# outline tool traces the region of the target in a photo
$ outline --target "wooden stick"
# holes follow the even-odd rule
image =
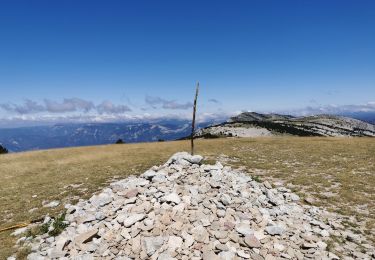
[[[194,155],[194,140],[195,124],[196,110],[197,100],[199,89],[199,82],[197,82],[195,97],[194,101],[193,114],[192,124],[191,141],[191,155]]]
[[[17,224],[6,228],[0,229],[0,233],[5,231],[19,228],[25,227],[29,225],[28,223],[19,223],[21,224]]]

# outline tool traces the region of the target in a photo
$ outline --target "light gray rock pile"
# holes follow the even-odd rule
[[[35,239],[32,245],[32,252],[27,259],[162,259],[203,259],[212,260],[221,259],[225,260],[234,259],[339,259],[336,255],[327,251],[327,241],[331,233],[335,233],[335,223],[329,220],[322,222],[322,212],[316,207],[300,205],[298,196],[284,187],[274,188],[268,183],[258,183],[242,172],[223,166],[219,163],[212,165],[201,164],[203,157],[182,152],[174,155],[163,166],[153,167],[138,177],[131,177],[113,183],[99,194],[93,196],[87,201],[81,201],[76,205],[66,205],[67,212],[66,219],[70,225],[56,238],[40,237]]]

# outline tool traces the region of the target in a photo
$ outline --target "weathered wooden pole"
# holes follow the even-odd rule
[[[199,82],[197,82],[195,97],[194,101],[193,112],[192,126],[191,139],[191,155],[194,155],[194,139],[195,125],[196,109],[198,93],[199,93]]]

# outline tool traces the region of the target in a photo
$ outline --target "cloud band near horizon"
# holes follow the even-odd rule
[[[133,111],[129,106],[122,104],[117,105],[107,99],[99,104],[94,104],[94,102],[74,97],[72,98],[64,98],[61,102],[48,99],[44,99],[42,103],[40,103],[26,98],[22,104],[6,103],[0,103],[0,110],[20,115],[35,114],[43,112],[54,114],[60,114],[74,112],[81,112],[86,113],[91,112],[95,112],[101,115],[106,114],[122,114],[126,112],[131,112]],[[149,106],[154,109],[179,110],[186,110],[192,107],[192,102],[180,103],[175,100],[169,100],[157,97],[146,96],[145,103]]]
[[[22,104],[6,103],[0,104],[1,109],[7,112],[15,113],[21,115],[31,114],[35,114],[43,112],[54,114],[59,114],[73,112],[82,112],[87,113],[91,111],[94,111],[100,114],[117,114],[126,112],[130,112],[133,110],[125,105],[118,105],[114,104],[110,101],[105,101],[95,106],[94,102],[85,100],[80,98],[65,98],[60,102],[54,100],[44,99],[42,104],[27,98]]]
[[[139,113],[128,106],[124,104],[115,104],[108,100],[102,102],[97,104],[93,102],[79,98],[65,98],[60,102],[52,100],[46,99],[39,103],[33,100],[27,99],[21,104],[6,103],[0,104],[0,109],[11,114],[1,117],[0,127],[6,125],[17,125],[17,122],[25,122],[29,125],[40,123],[59,123],[67,122],[71,123],[94,122],[138,121],[161,119],[167,117],[171,119],[188,119],[192,116],[189,110],[192,106],[192,102],[180,103],[174,100],[169,100],[158,97],[145,96],[145,104],[149,107],[145,109],[139,108],[144,113]],[[355,113],[362,113],[375,114],[375,101],[362,104],[336,105],[314,106],[309,106],[288,110],[268,111],[252,110],[262,113],[273,112],[271,113],[290,114],[296,116],[305,116],[318,114],[351,115]],[[241,110],[236,111],[227,111],[221,107],[211,111],[198,111],[198,116],[201,121],[210,120],[224,120],[241,112]],[[209,103],[221,104],[221,102],[213,99],[209,99],[205,101]],[[150,109],[150,113],[145,112]],[[159,111],[164,109],[164,113]]]

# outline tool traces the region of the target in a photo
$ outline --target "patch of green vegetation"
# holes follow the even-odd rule
[[[36,236],[44,234],[48,232],[49,224],[47,223],[43,223],[45,224],[37,225],[28,229],[25,235],[26,237],[30,237],[35,238]]]
[[[28,229],[25,235],[26,237],[30,237],[34,238],[37,236],[48,233],[48,235],[53,236],[57,236],[69,225],[64,222],[65,218],[65,213],[61,214],[53,220],[52,220],[47,223],[36,225]],[[51,226],[52,223],[53,230],[49,231],[49,227]]]
[[[251,176],[253,180],[260,183],[261,182],[263,181],[261,180],[260,176],[253,175],[255,176]]]
[[[116,144],[124,144],[125,143],[122,139],[118,139],[115,143]]]
[[[219,136],[221,135],[217,135],[210,133],[205,133],[200,136],[201,138],[210,139],[214,139],[222,137],[224,135]]]
[[[269,121],[254,121],[250,123],[243,123],[244,125],[248,124],[252,126],[254,125],[258,127],[265,128],[270,131],[273,132],[285,134],[289,134],[299,136],[305,136],[303,137],[312,136],[321,136],[321,134],[316,133],[310,130],[311,128],[312,127],[301,125],[300,124],[298,129],[294,125],[282,124]]]
[[[53,230],[51,230],[48,234],[51,236],[57,236],[69,225],[64,222],[65,220],[65,213],[64,213],[60,215],[53,221],[52,227],[53,225]]]
[[[1,145],[0,146],[0,154],[7,154],[8,152],[7,148],[6,148]]]

